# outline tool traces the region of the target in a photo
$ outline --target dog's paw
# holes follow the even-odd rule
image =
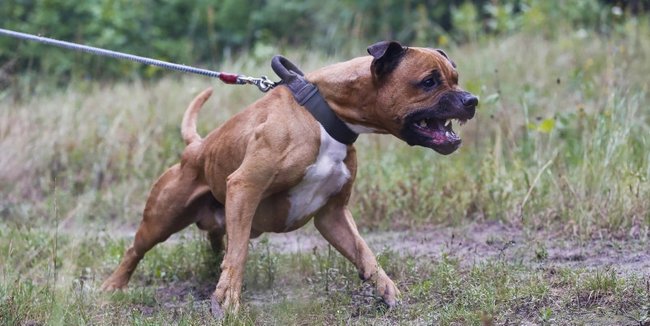
[[[100,287],[100,291],[107,292],[113,292],[113,291],[126,289],[127,285],[125,282],[116,281],[111,278],[108,278]]]
[[[103,285],[99,288],[102,291],[107,292],[111,292],[113,291],[126,289],[128,282],[128,278],[121,277],[119,276],[112,275],[101,284]]]
[[[213,316],[216,320],[222,320],[225,316],[225,312],[221,305],[218,301],[216,297],[214,295],[212,296],[211,297],[211,312]]]
[[[225,286],[219,286],[218,284],[217,288],[211,297],[211,312],[215,319],[220,320],[224,319],[228,315],[236,315],[239,310],[239,292],[233,291],[231,287]]]
[[[390,308],[394,308],[398,303],[398,299],[401,294],[399,290],[391,279],[387,276],[383,270],[380,270],[375,281],[375,285],[377,293],[382,299],[385,304]]]

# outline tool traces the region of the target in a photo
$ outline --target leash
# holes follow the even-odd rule
[[[234,84],[238,85],[249,84],[257,86],[260,91],[266,92],[277,85],[266,76],[254,77],[224,72],[220,72],[167,62],[150,58],[128,54],[120,52],[84,45],[54,39],[0,28],[0,35],[3,35],[20,39],[38,42],[59,47],[107,57],[133,61],[135,62],[188,73],[192,73],[219,79],[226,84]]]
[[[266,92],[280,84],[288,87],[297,102],[306,108],[334,139],[344,144],[350,145],[356,141],[358,135],[347,126],[334,112],[321,95],[316,86],[305,79],[303,72],[287,59],[281,56],[275,56],[272,60],[272,68],[281,79],[278,83],[272,81],[266,76],[254,77],[224,72],[220,72],[167,62],[150,58],[69,42],[54,39],[0,28],[0,35],[3,35],[20,39],[38,42],[59,47],[107,57],[116,58],[188,73],[192,73],[219,79],[226,84],[249,84],[257,86],[260,91]]]

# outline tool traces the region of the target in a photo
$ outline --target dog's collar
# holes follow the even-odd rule
[[[302,106],[306,108],[323,127],[330,136],[339,142],[348,145],[354,144],[359,135],[351,130],[334,112],[324,99],[315,85],[309,82],[303,77],[304,75],[298,68],[285,58],[279,55],[272,58],[272,68],[281,79],[280,85],[284,85],[288,87],[297,102]]]
[[[358,134],[351,130],[334,112],[322,96],[315,85],[303,79],[303,85],[297,85],[289,83],[282,83],[290,89],[296,101],[302,106],[306,108],[323,127],[330,136],[339,142],[348,145],[352,144],[358,139]],[[298,90],[293,86],[299,86]]]

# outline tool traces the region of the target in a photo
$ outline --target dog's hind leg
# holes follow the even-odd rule
[[[107,280],[102,284],[101,289],[106,290],[120,289],[126,286],[137,265],[147,252],[157,244],[164,241],[170,236],[198,220],[200,210],[205,210],[206,205],[213,205],[209,210],[218,208],[216,200],[210,202],[209,198],[212,197],[207,186],[198,183],[195,172],[188,168],[181,168],[179,163],[166,171],[157,181],[152,189],[144,209],[143,218],[136,233],[133,244],[127,249],[119,266]],[[206,192],[209,196],[206,204]]]
[[[197,204],[197,227],[202,230],[207,231],[207,239],[209,240],[211,247],[215,254],[220,254],[225,248],[224,240],[225,232],[225,211],[223,205],[220,203],[208,192],[202,196]]]
[[[392,281],[378,264],[374,255],[359,234],[355,223],[350,212],[347,208],[334,205],[323,208],[315,218],[315,226],[328,242],[332,245],[358,268],[359,276],[364,280],[370,280],[374,285],[377,292],[389,307],[395,306],[400,292]]]
[[[225,238],[225,230],[214,230],[212,231],[208,231],[207,236],[208,239],[210,243],[210,245],[215,254],[219,254],[223,252],[225,249],[224,236]]]

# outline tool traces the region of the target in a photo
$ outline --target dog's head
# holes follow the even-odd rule
[[[368,48],[368,52],[372,57],[371,70],[376,97],[372,114],[377,116],[372,120],[382,122],[380,128],[404,140],[410,145],[418,145],[430,148],[444,155],[454,152],[461,145],[461,139],[452,128],[452,120],[456,120],[461,125],[474,116],[478,101],[477,97],[461,89],[458,85],[458,74],[455,63],[440,49],[405,47],[395,41],[375,43]]]

